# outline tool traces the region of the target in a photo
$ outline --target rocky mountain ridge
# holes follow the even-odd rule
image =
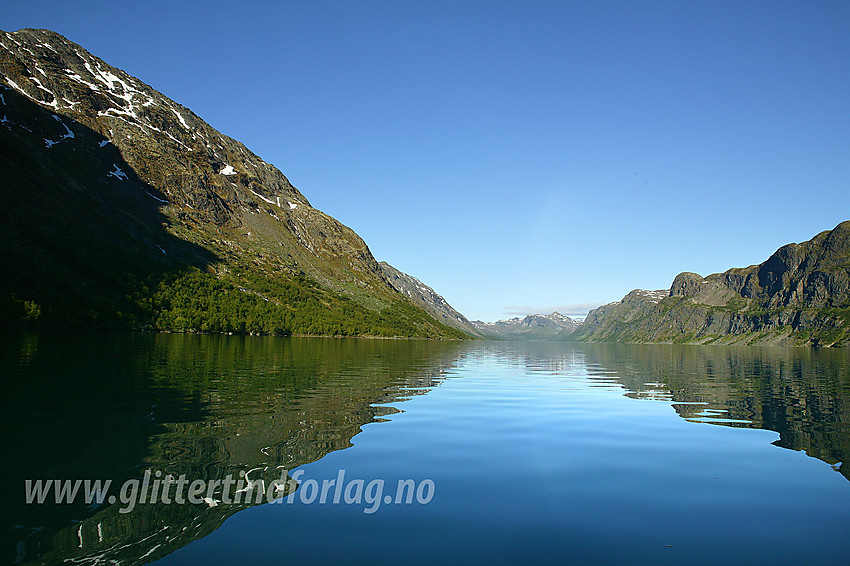
[[[736,268],[704,277],[688,272],[678,274],[668,291],[632,291],[622,301],[591,310],[583,325],[573,334],[572,339],[583,341],[666,342],[824,346],[840,346],[850,342],[850,221],[845,221],[831,230],[822,232],[809,241],[782,246],[763,263],[743,268]]]
[[[389,283],[400,293],[409,297],[412,301],[441,322],[476,337],[481,337],[481,335],[473,324],[463,315],[457,311],[440,295],[431,288],[423,283],[417,278],[400,271],[384,261],[379,263]]]
[[[579,327],[579,322],[557,312],[553,312],[548,315],[533,314],[521,318],[517,317],[510,319],[493,322],[472,321],[472,325],[485,337],[514,340],[535,339],[546,339],[550,340],[565,339]]]

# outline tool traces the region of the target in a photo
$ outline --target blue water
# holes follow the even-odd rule
[[[266,505],[239,513],[211,535],[171,554],[162,563],[361,562],[392,560],[419,563],[656,563],[703,564],[724,562],[790,564],[844,562],[850,554],[850,482],[824,461],[772,445],[779,437],[777,432],[690,422],[679,417],[671,401],[631,399],[619,382],[589,369],[581,347],[544,348],[552,357],[528,365],[523,345],[477,345],[467,350],[435,389],[392,406],[403,411],[388,417],[390,422],[368,424],[353,440],[353,447],[302,467],[303,478],[334,479],[342,469],[349,478],[382,479],[391,486],[399,479],[433,479],[436,490],[429,504],[383,505],[370,515],[363,512],[365,505],[303,503],[298,495],[289,503]]]
[[[5,494],[4,561],[26,563],[218,564],[413,563],[810,564],[845,563],[850,555],[850,482],[843,462],[850,453],[850,355],[847,351],[669,346],[588,345],[555,343],[438,342],[127,335],[104,336],[24,335],[1,351],[4,377],[1,438],[13,485]],[[112,478],[117,484],[151,469],[210,480],[243,470],[269,480],[285,469],[300,485],[278,502],[255,505],[138,505],[130,514],[119,514],[116,505],[25,505],[21,501],[25,478]],[[333,503],[334,487],[328,486],[324,504],[316,489],[342,474],[354,501]],[[400,479],[425,488],[409,504],[393,499]],[[352,480],[363,480],[360,500]],[[369,499],[382,480],[381,498]]]

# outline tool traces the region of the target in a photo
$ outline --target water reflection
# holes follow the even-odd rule
[[[111,479],[116,486],[150,469],[209,481],[251,470],[251,479],[278,479],[281,472],[319,459],[332,451],[347,448],[362,426],[395,411],[399,402],[432,389],[458,357],[460,345],[450,342],[227,337],[168,335],[95,335],[25,334],[2,344],[3,389],[1,439],[13,487],[2,492],[4,561],[58,563],[70,559],[77,563],[143,563],[160,557],[218,528],[227,517],[250,505],[137,505],[131,514],[119,514],[120,505],[85,504],[79,497],[74,504],[26,505],[23,486],[26,479]]]
[[[826,349],[759,347],[605,344],[576,344],[541,342],[486,342],[475,345],[475,355],[481,358],[493,356],[532,373],[543,373],[560,376],[592,376],[591,386],[617,386],[625,388],[625,395],[631,398],[671,402],[678,415],[690,421],[736,427],[757,428],[778,432],[781,438],[773,444],[792,450],[803,450],[810,456],[823,460],[850,479],[850,441],[850,349]]]
[[[850,480],[850,466],[843,464],[850,461],[850,349],[824,349],[659,345],[526,343],[520,347],[503,344],[490,345],[496,352],[522,363],[531,371],[572,372],[579,366],[601,384],[617,383],[626,389],[626,395],[633,398],[672,402],[677,413],[686,420],[728,426],[766,429],[780,433],[776,446],[794,450],[804,450],[808,455],[827,462]]]
[[[132,513],[119,514],[119,505],[25,505],[23,485],[26,479],[111,479],[117,485],[150,469],[209,481],[251,470],[252,479],[277,480],[281,469],[291,470],[349,446],[363,426],[404,408],[403,401],[429,392],[453,376],[420,407],[416,419],[376,429],[400,436],[388,449],[402,473],[426,469],[441,474],[440,490],[457,494],[420,510],[421,516],[403,516],[404,508],[390,509],[379,519],[399,531],[438,533],[450,542],[462,523],[485,525],[502,510],[508,533],[517,517],[529,517],[527,536],[578,529],[561,510],[569,503],[587,510],[587,493],[596,493],[599,525],[611,526],[610,511],[621,513],[624,494],[639,492],[662,474],[683,478],[672,500],[709,494],[671,455],[692,444],[690,431],[706,431],[707,427],[681,426],[668,409],[622,398],[663,401],[690,422],[774,430],[781,436],[775,444],[824,460],[848,477],[847,455],[850,450],[850,359],[847,351],[717,347],[495,342],[445,342],[110,334],[29,334],[10,337],[0,344],[4,394],[0,398],[0,440],[11,481],[2,494],[3,559],[7,562],[146,563],[217,530],[229,516],[252,505],[137,505]],[[543,474],[512,488],[525,496],[514,500],[495,497],[516,473],[516,463],[535,462]],[[649,413],[676,422],[677,428],[641,428]],[[657,511],[655,495],[635,502],[640,516]],[[376,530],[361,542],[371,550],[384,539],[386,531]],[[604,539],[605,528],[592,529],[583,523],[586,535]],[[490,533],[482,532],[471,543],[489,547]],[[417,464],[404,461],[395,448],[403,445]],[[656,454],[655,467],[646,471],[647,453]],[[346,523],[331,533],[350,532],[353,523]],[[623,434],[632,425],[644,435]],[[483,472],[464,484],[473,469]],[[675,440],[655,430],[680,434]],[[676,441],[677,450],[663,450]]]

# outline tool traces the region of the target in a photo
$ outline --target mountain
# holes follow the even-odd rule
[[[668,291],[632,291],[621,301],[591,310],[584,323],[572,336],[573,341],[666,342],[824,346],[837,346],[850,344],[850,220],[801,244],[792,243],[781,247],[763,263],[743,268],[735,268],[705,277],[689,272],[678,274]]]
[[[468,319],[448,304],[442,296],[416,278],[400,271],[384,261],[379,263],[387,279],[394,289],[403,295],[407,295],[413,302],[427,312],[437,320],[448,326],[458,329],[467,334],[478,337],[482,336]]]
[[[473,326],[485,337],[512,340],[541,339],[565,339],[573,333],[579,326],[579,322],[557,312],[546,315],[529,315],[523,318],[516,317],[511,319],[492,322],[472,321]]]
[[[221,134],[188,109],[52,31],[25,29],[14,33],[0,32],[0,183],[5,205],[0,213],[0,257],[6,274],[0,282],[0,320],[10,324],[128,328],[156,330],[277,334],[362,335],[463,338],[467,335],[438,321],[393,287],[363,240],[349,228],[313,207],[280,171],[231,138]]]

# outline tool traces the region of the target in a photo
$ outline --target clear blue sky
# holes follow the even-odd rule
[[[51,28],[152,85],[280,168],[314,205],[358,231],[376,256],[425,281],[468,317],[487,320],[560,308],[565,314],[582,310],[568,305],[613,302],[634,288],[667,288],[678,271],[709,273],[763,261],[781,244],[805,240],[850,218],[850,2],[528,2],[315,2],[52,2],[5,0],[0,13],[0,28],[10,31],[28,27]]]

